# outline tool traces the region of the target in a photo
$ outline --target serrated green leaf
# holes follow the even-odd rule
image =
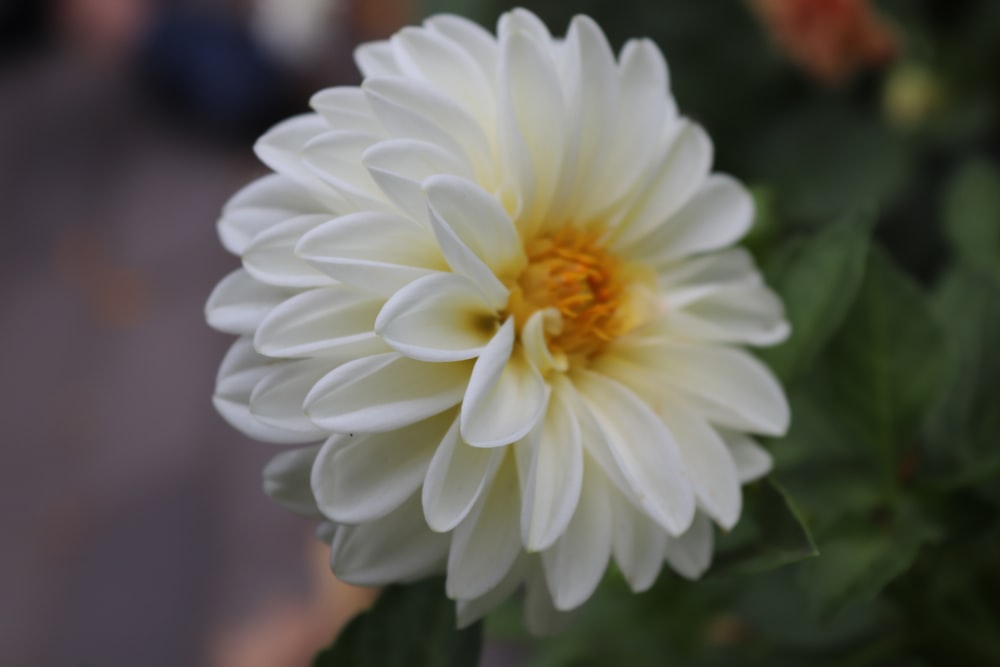
[[[945,232],[960,262],[967,265],[991,272],[994,276],[1000,276],[1000,170],[993,163],[983,160],[970,160],[960,168],[950,182],[945,193],[943,218]]]
[[[416,584],[391,586],[384,591],[371,609],[352,620],[341,633],[333,645],[316,656],[312,667],[369,667],[375,665],[382,667],[475,667],[478,663],[481,641],[481,623],[462,630],[456,628],[455,603],[444,596],[444,579],[434,578]]]
[[[736,527],[731,533],[719,539],[717,556],[711,570],[712,575],[757,574],[814,556],[818,554],[809,529],[799,508],[777,481],[770,479],[749,486],[744,489],[744,513]]]
[[[873,215],[871,209],[856,212],[823,229],[807,241],[798,241],[785,252],[777,254],[767,268],[769,282],[783,298],[792,333],[788,341],[777,347],[763,351],[762,355],[780,377],[787,380],[807,370],[836,331],[851,305],[862,281]]]
[[[895,485],[897,460],[903,447],[907,446],[940,393],[946,366],[944,340],[941,330],[919,285],[899,269],[885,253],[873,247],[869,255],[863,284],[840,332],[832,342],[826,361],[832,399],[836,401],[843,419],[861,438],[881,467],[886,482]]]

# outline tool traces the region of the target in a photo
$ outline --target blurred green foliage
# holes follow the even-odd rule
[[[749,486],[744,519],[732,534],[720,536],[714,569],[701,582],[686,582],[665,570],[651,592],[633,596],[614,571],[571,627],[559,637],[536,641],[525,636],[515,601],[488,618],[487,635],[493,642],[522,647],[533,666],[734,666],[1000,665],[1000,121],[1000,3],[995,0],[886,0],[877,7],[899,38],[896,61],[833,87],[812,80],[781,53],[746,3],[738,0],[584,0],[573,5],[547,0],[524,3],[561,35],[572,13],[587,13],[599,22],[616,48],[632,36],[651,36],[666,54],[680,110],[705,125],[716,144],[717,166],[750,184],[758,203],[758,223],[747,242],[784,300],[795,332],[786,344],[760,353],[787,385],[794,421],[786,437],[768,443],[777,464],[772,480]],[[454,11],[491,25],[509,5],[488,0],[426,0],[425,11]]]

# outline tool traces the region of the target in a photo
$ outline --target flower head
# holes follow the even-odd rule
[[[788,335],[781,303],[763,283],[747,252],[728,247],[746,233],[752,221],[753,201],[739,182],[711,171],[712,147],[703,129],[677,114],[663,57],[650,41],[630,41],[616,58],[599,28],[586,16],[574,19],[564,40],[554,40],[534,14],[518,9],[501,17],[496,37],[464,19],[441,15],[356,52],[364,84],[322,91],[313,98],[314,113],[291,119],[268,132],[257,145],[258,156],[276,172],[250,185],[230,201],[218,226],[225,247],[242,256],[243,267],[220,282],[206,309],[212,326],[241,335],[220,368],[215,403],[225,418],[252,437],[284,443],[325,442],[279,455],[265,471],[266,487],[280,502],[325,519],[334,572],[351,583],[379,585],[447,571],[447,594],[458,601],[460,623],[470,623],[525,583],[528,626],[545,632],[590,596],[613,557],[635,591],[648,588],[666,561],[683,576],[697,577],[709,566],[714,523],[730,530],[741,515],[741,485],[768,472],[770,457],[748,434],[783,434],[790,418],[782,389],[765,367],[740,346],[775,344]]]

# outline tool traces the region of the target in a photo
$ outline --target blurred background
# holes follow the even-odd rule
[[[0,10],[0,412],[5,460],[0,470],[0,663],[13,666],[278,667],[302,665],[371,594],[335,583],[309,524],[272,504],[260,490],[259,472],[272,449],[244,439],[214,413],[210,401],[216,369],[230,341],[203,324],[203,304],[215,283],[237,265],[216,240],[214,222],[228,195],[262,172],[250,144],[269,124],[306,109],[309,94],[325,86],[358,83],[350,52],[358,42],[381,38],[431,12],[452,11],[492,26],[507,3],[466,0],[2,0]],[[664,49],[681,111],[705,124],[716,145],[717,167],[752,185],[759,215],[749,243],[762,260],[784,239],[807,232],[862,203],[879,205],[877,236],[901,267],[926,286],[934,286],[964,252],[985,273],[1000,278],[1000,230],[958,248],[946,220],[1000,212],[1000,3],[995,0],[584,0],[573,5],[546,0],[524,3],[561,35],[572,13],[597,18],[616,48],[631,36],[650,36]],[[695,632],[699,642],[738,645],[752,629],[735,611],[709,617]],[[506,645],[501,621],[489,664],[515,664],[524,655]],[[778,619],[766,633],[788,631]]]

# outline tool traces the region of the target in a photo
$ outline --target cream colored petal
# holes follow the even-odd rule
[[[225,205],[217,226],[220,239],[224,247],[234,254],[241,255],[249,244],[258,234],[283,221],[306,214],[329,212],[333,210],[316,200],[309,191],[288,177],[278,174],[270,174],[254,181],[236,193]]]
[[[448,559],[448,571],[446,583],[446,594],[453,599],[467,599],[480,597],[501,583],[521,552],[518,524],[520,497],[516,471],[511,456],[507,455],[501,465],[488,493],[482,495],[474,508],[454,531]]]
[[[349,130],[376,135],[384,134],[384,130],[372,111],[363,92],[360,88],[353,86],[339,86],[324,89],[313,95],[310,101],[310,106],[321,115],[328,125],[328,129]]]
[[[769,452],[744,433],[727,429],[720,428],[716,429],[725,442],[737,468],[740,482],[746,484],[757,480],[769,473],[773,467],[773,460]]]
[[[206,320],[210,326],[220,331],[241,335],[253,333],[257,327],[270,311],[290,295],[288,290],[257,282],[244,269],[238,269],[222,279],[212,291],[205,308]]]
[[[385,516],[396,509],[419,489],[435,451],[443,439],[455,417],[453,413],[447,412],[395,431],[372,434],[342,434],[333,437],[331,444],[320,452],[312,469],[311,485],[318,506],[324,515],[337,523],[358,524],[374,521]]]
[[[389,351],[373,330],[375,318],[383,302],[381,298],[340,285],[303,292],[285,301],[273,310],[259,325],[254,340],[257,351],[267,356],[287,358],[302,357],[324,357],[333,360],[347,361],[359,357]]]
[[[632,505],[622,494],[615,491],[611,493],[614,527],[612,547],[614,558],[633,592],[642,592],[649,589],[655,582],[663,563],[668,536],[664,529]]]
[[[332,362],[325,363],[312,359],[280,364],[261,379],[255,386],[249,400],[251,414],[260,422],[292,432],[299,432],[305,435],[313,434],[315,440],[324,433],[314,425],[306,413],[304,407],[305,398],[316,382],[336,365]]]
[[[264,492],[279,504],[293,512],[307,517],[321,519],[322,515],[317,507],[310,485],[310,477],[313,464],[322,445],[306,447],[292,449],[281,453],[271,459],[262,471]]]
[[[666,310],[671,314],[664,319],[665,327],[673,336],[709,342],[733,343],[760,346],[774,345],[786,340],[791,330],[786,319],[782,302],[770,289],[758,282],[745,282],[719,285],[712,289],[707,288],[699,290],[697,294],[691,294],[692,290],[669,292],[665,295]],[[681,305],[671,305],[671,300],[682,301],[687,301]]]
[[[526,586],[524,605],[524,621],[527,628],[534,636],[552,636],[566,629],[577,615],[578,610],[568,612],[557,609],[550,594],[541,563],[540,558],[535,557],[529,565]]]
[[[514,320],[510,317],[485,348],[475,363],[462,406],[461,421],[462,436],[471,445],[483,447],[503,446],[524,437],[542,418],[547,406],[549,389],[541,375],[524,357],[520,350],[514,350]]]
[[[397,212],[396,206],[387,199],[364,166],[362,158],[366,151],[382,139],[381,135],[349,130],[333,130],[314,137],[301,149],[302,162],[323,182],[349,204],[347,211],[378,211],[392,213]]]
[[[413,360],[393,352],[359,359],[343,364],[320,380],[306,398],[306,411],[317,425],[334,432],[349,433],[384,432],[394,430],[430,417],[458,404],[464,395],[471,368],[471,362],[427,363]]]
[[[714,532],[711,522],[704,513],[698,512],[690,528],[681,536],[668,538],[665,556],[668,564],[680,575],[689,579],[698,579],[706,572],[711,563],[714,544]]]
[[[315,214],[292,218],[275,225],[257,235],[245,249],[243,255],[243,265],[247,272],[260,282],[278,287],[303,288],[328,285],[333,282],[327,275],[315,269],[296,255],[295,248],[301,237],[308,232],[329,219],[327,215]]]
[[[479,25],[467,19],[454,15],[440,14],[428,18],[424,23],[428,30],[447,38],[457,45],[464,49],[468,56],[474,60],[489,85],[493,87],[495,80],[498,49],[495,37]]]
[[[461,439],[457,418],[435,453],[427,471],[423,486],[422,499],[425,517],[429,526],[435,531],[446,532],[453,530],[469,513],[482,493],[488,489],[502,460],[506,454],[503,448],[485,449],[470,446]]]
[[[343,199],[320,179],[302,160],[302,151],[307,143],[331,129],[319,115],[310,113],[291,118],[276,125],[258,139],[254,146],[255,153],[262,162],[276,172],[292,180],[300,186],[306,189],[317,199],[334,211],[342,211],[346,203]]]
[[[502,603],[514,593],[524,581],[528,567],[528,559],[524,557],[519,557],[502,580],[493,588],[482,596],[470,599],[458,599],[456,606],[457,623],[460,629],[467,627],[479,620]]]
[[[386,40],[363,43],[355,49],[354,54],[355,61],[364,78],[394,76],[402,75],[402,71],[395,59],[391,44]]]
[[[449,273],[440,273],[424,277],[401,289],[386,302],[374,323],[375,332],[393,348],[411,358],[431,362],[458,361],[477,357],[493,337],[499,325],[497,313],[486,303],[484,296],[472,281],[461,275]]]

